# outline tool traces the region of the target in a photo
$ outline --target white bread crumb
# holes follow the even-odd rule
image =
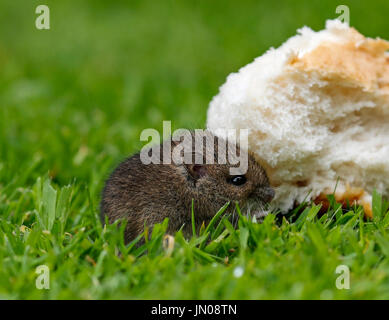
[[[351,188],[359,188],[363,191],[358,195],[358,202],[364,205],[371,200],[371,195],[374,188],[385,196],[389,196],[389,60],[388,56],[389,42],[379,39],[366,38],[355,30],[337,20],[326,22],[326,29],[316,32],[307,27],[298,30],[298,35],[291,38],[277,49],[271,49],[237,72],[229,75],[225,84],[221,86],[219,94],[211,101],[207,116],[207,127],[212,130],[220,128],[250,129],[249,148],[268,171],[272,184],[277,188],[273,205],[285,212],[305,199],[316,199],[319,195],[332,193],[336,186],[339,199]]]

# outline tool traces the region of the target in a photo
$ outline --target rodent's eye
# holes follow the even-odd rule
[[[241,175],[237,175],[239,176],[234,176],[229,178],[228,181],[230,183],[237,186],[240,186],[246,183],[247,180],[245,176]]]

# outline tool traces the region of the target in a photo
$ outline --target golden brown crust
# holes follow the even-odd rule
[[[366,38],[353,28],[350,29],[347,39],[344,43],[324,42],[300,58],[296,56],[289,61],[289,65],[293,68],[305,73],[316,72],[322,79],[331,81],[338,80],[346,86],[350,86],[363,87],[364,90],[379,93],[383,99],[389,102],[389,57],[387,52],[389,49],[389,42],[381,39],[374,39]],[[357,203],[363,206],[366,218],[372,218],[373,214],[371,204],[365,200],[369,196],[362,188],[355,188],[347,186],[346,191],[335,195],[336,200],[344,206],[348,203]],[[326,196],[327,192],[323,191],[313,202],[322,204],[324,210],[328,209],[329,204]]]
[[[382,94],[387,94],[389,99],[389,56],[385,53],[389,48],[389,42],[381,39],[374,39],[366,38],[360,34],[353,28],[352,32],[347,42],[343,43],[328,42],[324,42],[311,51],[300,58],[296,57],[289,62],[290,65],[304,72],[310,72],[315,71],[322,75],[323,78],[340,79],[350,85],[362,86],[369,91],[380,90]]]
[[[364,209],[365,218],[371,219],[373,217],[371,204],[365,201],[364,199],[367,194],[362,188],[358,188],[347,186],[345,192],[341,193],[335,193],[335,198],[338,203],[341,203],[344,208],[349,204],[352,205],[356,203],[362,205]],[[327,211],[329,207],[329,202],[327,198],[327,194],[323,192],[318,197],[314,199],[314,204],[321,204],[323,211]]]

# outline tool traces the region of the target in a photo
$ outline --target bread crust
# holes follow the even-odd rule
[[[341,80],[351,86],[361,86],[367,91],[372,92],[378,90],[385,95],[389,102],[389,58],[385,53],[389,48],[389,42],[381,39],[366,39],[354,29],[353,29],[356,34],[351,41],[345,43],[335,44],[330,42],[322,43],[313,50],[300,58],[296,57],[292,59],[289,64],[293,68],[305,73],[318,72],[325,80]]]
[[[289,39],[277,49],[272,48],[236,73],[230,75],[218,94],[210,103],[207,120],[207,127],[212,130],[220,128],[250,129],[249,147],[259,162],[265,167],[272,184],[277,190],[273,205],[285,213],[296,204],[308,200],[325,205],[326,195],[331,194],[337,185],[336,199],[343,204],[356,202],[364,207],[367,217],[372,217],[371,196],[374,189],[385,197],[389,194],[389,42],[380,38],[373,39],[365,37],[356,30],[337,20],[328,20],[325,29],[317,32],[305,27],[299,30],[297,35]]]

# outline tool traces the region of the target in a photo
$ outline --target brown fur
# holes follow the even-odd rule
[[[249,202],[256,203],[260,206],[271,200],[275,192],[270,188],[267,176],[263,168],[249,154],[248,169],[245,175],[247,182],[241,186],[236,186],[227,181],[231,177],[228,169],[232,166],[228,164],[193,165],[189,164],[176,165],[172,164],[152,164],[146,165],[142,164],[139,152],[121,163],[107,180],[102,196],[101,208],[102,218],[107,214],[110,224],[121,217],[128,220],[125,232],[125,241],[129,242],[142,232],[145,224],[149,226],[160,223],[167,217],[169,221],[168,232],[172,233],[178,230],[183,226],[183,232],[188,237],[191,232],[191,215],[192,199],[194,199],[195,225],[200,226],[203,222],[208,223],[218,210],[228,201],[238,201],[243,208]],[[217,163],[217,142],[219,138],[215,138],[215,163]],[[230,212],[234,208],[233,204],[229,206]],[[174,142],[168,141],[172,146],[176,146]]]

